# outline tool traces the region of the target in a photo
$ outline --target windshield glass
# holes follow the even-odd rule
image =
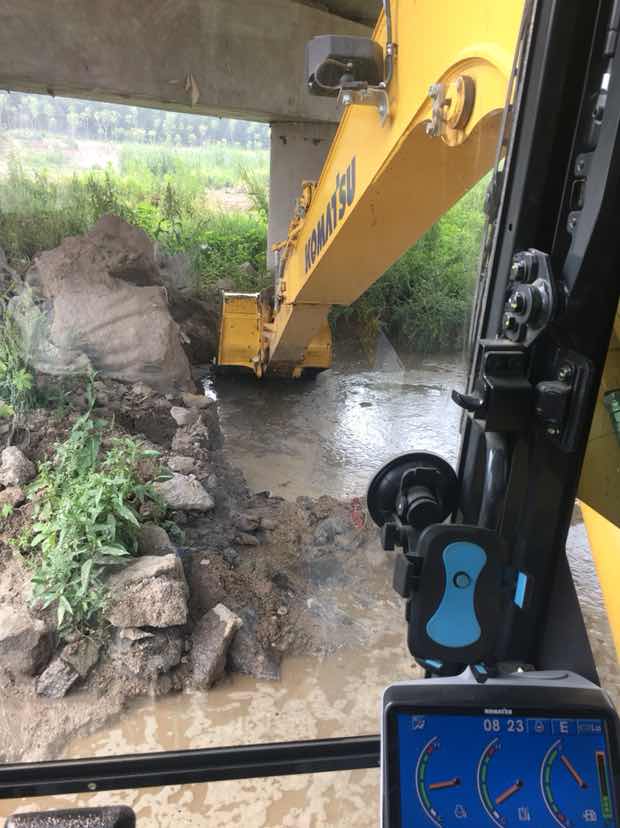
[[[20,81],[24,92],[0,91],[0,722],[0,761],[10,763],[373,734],[378,730],[378,699],[387,682],[424,675],[406,646],[405,603],[392,586],[397,551],[384,550],[366,504],[366,486],[385,462],[406,451],[433,451],[457,467],[461,413],[450,392],[466,388],[468,345],[486,218],[485,211],[521,6],[506,12],[503,59],[490,69],[489,50],[470,70],[480,90],[475,105],[460,74],[426,94],[445,69],[429,55],[419,90],[396,65],[390,118],[384,120],[378,104],[358,101],[338,110],[335,101],[297,94],[304,56],[296,53],[289,105],[244,92],[253,79],[240,70],[213,81],[195,71],[154,83],[151,64],[142,94],[119,96],[104,74],[74,97],[36,94],[42,85]],[[0,804],[0,816],[19,810],[121,802],[134,806],[143,825],[166,825],[177,819],[226,825],[375,825],[379,796],[376,770]],[[569,552],[600,663],[613,649],[578,513]],[[363,13],[338,15],[296,4],[287,25],[290,36],[323,34],[335,23],[349,33],[369,36],[380,4],[368,2]],[[396,0],[400,66],[407,66],[410,19]],[[234,3],[220,24],[242,26],[248,51],[256,47]],[[383,16],[374,38],[386,41]]]

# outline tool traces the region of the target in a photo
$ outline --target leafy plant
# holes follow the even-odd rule
[[[39,474],[29,490],[29,497],[34,503],[34,519],[27,545],[31,552],[33,599],[44,608],[56,606],[57,624],[61,634],[71,629],[86,631],[98,626],[106,600],[106,592],[103,576],[107,567],[124,563],[137,549],[137,537],[140,526],[139,508],[150,501],[161,514],[165,511],[151,485],[142,481],[139,470],[142,460],[158,455],[131,439],[110,436],[106,422],[92,418],[93,392],[89,390],[91,410],[77,419],[67,440],[56,446],[53,459],[40,465]]]
[[[19,329],[9,310],[7,300],[0,296],[0,418],[13,418],[12,428],[9,434],[9,444],[14,429],[19,423],[25,412],[31,407],[35,400],[34,377],[32,373]]]
[[[243,187],[251,202],[254,210],[267,222],[269,212],[269,189],[268,176],[265,172],[247,167],[240,167],[239,174]]]
[[[343,319],[351,320],[360,330],[363,341],[373,339],[380,328],[384,329],[392,341],[406,348],[422,351],[455,351],[461,348],[473,297],[484,218],[482,206],[487,181],[483,180],[476,185],[460,200],[368,290],[351,307],[334,309],[331,322],[336,328]]]

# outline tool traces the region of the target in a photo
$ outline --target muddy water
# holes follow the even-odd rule
[[[243,469],[252,489],[266,489],[285,497],[329,495],[348,497],[362,495],[369,478],[384,460],[411,447],[435,450],[454,462],[458,444],[458,412],[449,400],[450,389],[462,383],[463,369],[457,359],[412,357],[399,371],[375,372],[350,361],[319,377],[316,383],[280,385],[221,378],[217,385],[221,418],[229,459]],[[402,604],[390,587],[391,564],[377,548],[367,589],[374,599],[369,606],[356,605],[343,590],[321,597],[337,605],[356,645],[324,659],[289,659],[284,662],[281,682],[272,683],[237,677],[206,694],[191,693],[135,703],[120,720],[97,735],[71,743],[66,755],[73,757],[204,747],[252,742],[376,733],[379,692],[388,681],[418,675],[405,649]],[[37,807],[70,807],[84,803],[126,802],[137,811],[141,826],[196,825],[317,828],[331,825],[369,828],[377,824],[378,780],[376,771],[367,771],[144,790],[37,801]],[[616,662],[583,526],[577,522],[571,529],[569,555],[595,654],[607,685],[615,690],[619,685]],[[0,815],[28,808],[28,802],[0,803]]]
[[[275,494],[290,498],[305,495],[316,497],[325,494],[346,498],[363,494],[370,478],[383,462],[395,455],[413,448],[437,451],[451,462],[455,462],[458,445],[459,410],[450,400],[450,390],[463,384],[464,366],[458,357],[430,357],[411,356],[401,370],[391,371],[369,370],[358,363],[349,360],[322,374],[312,383],[257,382],[226,377],[218,381],[222,423],[231,461],[243,469],[250,486],[255,489],[268,488]]]

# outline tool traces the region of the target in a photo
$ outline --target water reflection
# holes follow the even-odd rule
[[[217,383],[222,427],[230,461],[242,468],[252,489],[268,489],[291,500],[302,494],[317,497],[323,494],[346,498],[363,494],[370,479],[380,466],[396,454],[414,449],[437,451],[452,463],[456,462],[459,434],[460,411],[450,400],[451,389],[462,386],[465,371],[463,363],[452,355],[425,357],[413,355],[406,358],[404,368],[391,372],[363,369],[359,362],[343,361],[311,383],[271,383],[236,377],[220,378]]]

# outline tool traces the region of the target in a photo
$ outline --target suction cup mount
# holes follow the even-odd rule
[[[378,471],[370,483],[367,494],[368,510],[373,520],[382,530],[382,541],[385,549],[392,549],[396,546],[409,547],[411,541],[426,527],[444,521],[456,508],[458,496],[458,479],[450,464],[438,455],[430,452],[409,452],[391,460]]]
[[[368,512],[381,530],[382,546],[387,550],[402,547],[394,562],[394,589],[407,601],[408,645],[412,654],[430,675],[456,675],[470,664],[478,681],[486,680],[496,660],[498,636],[509,605],[514,604],[520,611],[527,611],[532,587],[531,578],[509,565],[508,548],[495,529],[497,504],[504,492],[506,455],[504,442],[497,436],[487,441],[485,492],[481,517],[489,526],[458,524],[445,521],[458,510],[459,483],[456,473],[444,459],[430,452],[412,452],[401,455],[384,465],[370,482],[367,495]]]

